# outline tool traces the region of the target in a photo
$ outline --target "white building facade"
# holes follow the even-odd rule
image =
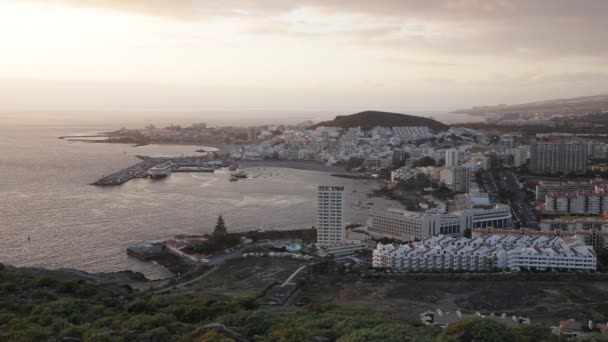
[[[440,181],[447,186],[454,192],[461,192],[465,193],[469,191],[470,187],[470,172],[469,168],[462,166],[456,166],[447,168],[440,171]]]
[[[345,229],[343,217],[344,201],[344,186],[318,186],[318,206],[317,229],[317,243],[321,246],[331,246],[341,244],[345,241]]]
[[[510,207],[506,205],[497,205],[490,209],[474,208],[448,213],[436,213],[430,212],[424,213],[407,211],[395,209],[371,209],[368,215],[368,231],[388,237],[406,241],[420,240],[429,237],[442,234],[451,235],[462,235],[468,229],[492,227],[499,228],[512,228],[512,216]]]
[[[597,259],[592,247],[586,245],[577,238],[564,239],[560,237],[538,237],[502,234],[494,234],[473,239],[469,239],[462,237],[439,236],[428,238],[420,242],[401,245],[383,244],[378,244],[373,253],[373,266],[403,271],[493,271],[508,269],[514,270],[531,269],[544,270],[548,268],[573,270],[596,271]]]

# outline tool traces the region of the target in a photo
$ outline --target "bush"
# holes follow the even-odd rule
[[[241,333],[248,336],[259,335],[263,335],[273,326],[281,322],[282,320],[279,314],[260,310],[253,311],[241,311],[227,315],[221,318],[221,322],[226,325],[234,328]]]
[[[36,282],[36,286],[39,287],[50,287],[55,286],[58,282],[59,281],[55,278],[44,276],[45,277],[38,278],[38,280]]]
[[[469,318],[455,323],[447,328],[444,333],[451,338],[455,338],[460,341],[494,342],[508,342],[517,340],[517,334],[506,326],[493,320],[485,318]]]

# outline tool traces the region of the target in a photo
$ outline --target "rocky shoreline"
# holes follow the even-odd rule
[[[128,285],[134,283],[144,283],[150,281],[145,275],[139,272],[135,272],[130,270],[126,270],[114,272],[109,272],[91,273],[80,270],[67,268],[55,269],[49,269],[33,267],[17,267],[8,265],[0,264],[0,269],[5,269],[17,271],[27,274],[34,277],[38,277],[51,276],[61,280],[74,280],[85,279],[100,284],[107,284],[109,283],[123,285]]]

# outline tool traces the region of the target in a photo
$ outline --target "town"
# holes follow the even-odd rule
[[[217,242],[217,235],[177,236],[170,239],[131,247],[128,253],[143,260],[153,260],[169,253],[186,265],[203,265],[214,270],[231,260],[265,257],[303,261],[284,284],[269,289],[260,299],[266,305],[287,305],[311,300],[298,294],[304,292],[297,280],[309,277],[311,265],[330,258],[339,264],[353,263],[363,270],[362,277],[381,274],[389,278],[411,274],[438,273],[504,275],[515,277],[532,274],[596,274],[601,278],[608,258],[608,184],[605,180],[608,145],[603,138],[561,133],[527,134],[515,131],[501,131],[446,126],[428,119],[429,126],[382,126],[384,112],[353,114],[354,122],[365,122],[367,126],[343,127],[332,122],[294,126],[274,125],[246,128],[247,137],[231,153],[222,155],[211,153],[196,157],[183,157],[172,160],[147,158],[148,175],[169,162],[175,172],[184,166],[207,171],[254,161],[265,161],[269,167],[276,161],[307,161],[344,169],[337,176],[349,176],[375,180],[379,189],[376,195],[399,201],[401,207],[369,207],[367,221],[347,226],[344,204],[349,189],[335,185],[318,185],[317,217],[312,231],[296,232],[278,238],[257,236],[260,232],[232,233],[232,243]],[[433,310],[420,313],[423,323],[444,327],[461,319],[472,316],[495,316],[458,308],[459,315],[438,316]],[[605,330],[563,317],[564,321],[553,327],[553,333],[562,336],[575,336]],[[532,318],[520,315],[517,320],[505,320],[504,313],[496,320],[529,325]],[[149,127],[136,133],[146,136],[164,135]],[[174,285],[162,291],[176,291]],[[370,120],[381,124],[369,126]]]

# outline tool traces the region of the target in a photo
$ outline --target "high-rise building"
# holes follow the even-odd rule
[[[448,167],[452,167],[457,166],[459,165],[460,157],[459,159],[460,154],[458,150],[454,149],[448,149],[447,151],[446,149],[445,160],[445,166]]]
[[[405,164],[407,153],[400,149],[395,149],[393,150],[393,154],[392,161],[393,167],[401,167],[405,165]]]
[[[470,188],[470,176],[469,169],[466,167],[457,166],[459,167],[451,167],[443,169],[440,173],[440,181],[447,186],[454,192],[468,192]]]
[[[333,246],[345,243],[345,229],[343,217],[344,201],[344,186],[318,186],[318,193],[317,244],[321,246]]]
[[[570,173],[585,173],[587,168],[588,147],[584,144],[573,142],[538,142],[530,146],[530,168],[532,172],[539,174]]]
[[[512,161],[512,166],[516,167],[520,167],[526,164],[527,162],[527,151],[528,150],[523,147],[519,147],[508,150],[507,153],[513,158]]]
[[[254,127],[249,127],[248,130],[248,141],[251,142],[255,142],[256,138],[256,128]]]

